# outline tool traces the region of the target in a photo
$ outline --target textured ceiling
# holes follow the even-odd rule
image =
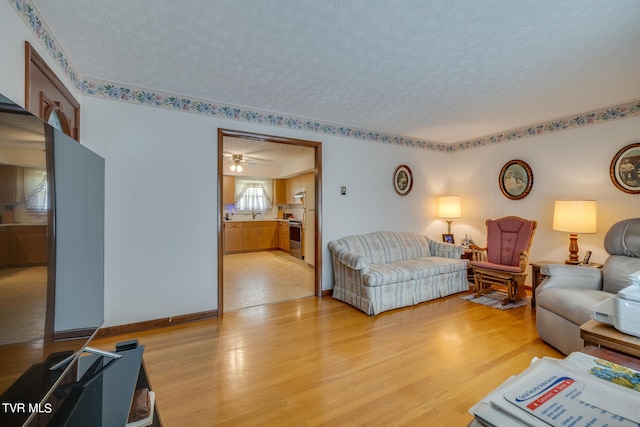
[[[265,165],[270,166],[283,165],[296,160],[307,157],[313,157],[315,151],[311,147],[279,143],[270,143],[259,140],[253,140],[226,136],[223,142],[224,162],[228,164],[232,163],[231,159],[233,154],[243,154],[243,163],[251,165]]]
[[[640,1],[563,0],[431,0],[351,0],[262,0],[250,1],[228,0],[32,0],[80,76],[277,113],[441,143],[451,143],[640,99]]]

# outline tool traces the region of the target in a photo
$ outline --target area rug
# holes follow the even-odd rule
[[[502,310],[505,310],[524,306],[530,303],[530,297],[526,297],[515,302],[510,303],[502,305],[502,302],[507,296],[505,292],[493,291],[476,298],[474,293],[467,295],[462,296],[461,298],[472,302],[488,306]]]

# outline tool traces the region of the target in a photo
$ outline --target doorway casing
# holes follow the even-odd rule
[[[225,137],[235,137],[270,143],[280,143],[314,148],[314,163],[315,207],[315,227],[314,231],[315,239],[314,293],[316,297],[322,297],[321,285],[322,263],[322,243],[321,239],[322,219],[322,199],[321,195],[322,163],[322,146],[320,142],[253,133],[226,129],[218,129],[218,168],[217,197],[218,215],[217,221],[218,247],[218,316],[222,316],[224,312],[223,296],[224,270],[223,266],[224,246],[224,227],[223,218],[224,214],[223,195],[223,153],[224,147],[223,142]]]

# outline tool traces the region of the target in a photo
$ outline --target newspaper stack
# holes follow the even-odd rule
[[[476,424],[493,427],[525,426],[534,427],[591,427],[602,426],[617,427],[640,426],[640,373],[605,360],[599,359],[577,351],[564,359],[543,358],[534,360],[528,369],[519,375],[512,377],[470,409],[470,413],[475,417]]]

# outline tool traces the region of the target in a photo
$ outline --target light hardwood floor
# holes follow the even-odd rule
[[[28,340],[42,339],[44,335],[45,316],[46,310],[47,278],[47,267],[43,266],[11,268],[0,269],[0,344],[4,344]]]
[[[288,252],[277,250],[224,255],[223,261],[224,265],[224,312],[243,308],[315,295],[314,276],[314,268],[302,260],[291,256]]]
[[[465,426],[472,418],[467,409],[510,376],[524,370],[535,356],[563,356],[538,338],[535,327],[535,311],[529,306],[503,311],[462,300],[459,294],[412,307],[396,310],[372,317],[329,297],[311,297],[232,311],[221,318],[94,341],[93,347],[109,349],[118,341],[135,338],[145,345],[145,361],[164,426],[333,426],[368,425]]]

